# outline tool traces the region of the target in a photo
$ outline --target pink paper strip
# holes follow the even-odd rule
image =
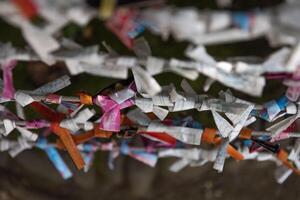
[[[14,97],[15,91],[13,83],[13,76],[12,71],[15,66],[16,66],[17,62],[14,60],[12,60],[2,65],[3,75],[3,88],[1,97],[5,98],[6,99],[12,99]]]

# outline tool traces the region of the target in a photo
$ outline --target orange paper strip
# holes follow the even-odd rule
[[[216,135],[217,130],[215,129],[209,128],[205,128],[203,133],[202,136],[201,141],[207,143],[212,144],[216,141],[214,140]]]
[[[232,157],[237,160],[244,160],[244,156],[238,151],[233,147],[231,147],[233,146],[229,144],[227,147],[227,153]]]
[[[77,168],[77,169],[81,169],[84,167],[85,163],[78,149],[77,148],[75,143],[70,133],[67,129],[61,128],[59,125],[59,123],[53,123],[52,125],[51,123],[51,128],[54,133],[59,136],[62,142],[66,148],[72,159]]]
[[[242,139],[251,139],[252,134],[252,130],[247,128],[243,128],[240,133],[239,138]]]

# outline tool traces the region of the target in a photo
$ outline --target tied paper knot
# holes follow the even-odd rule
[[[138,160],[151,167],[153,167],[156,165],[158,158],[158,157],[156,154],[147,152],[146,150],[142,149],[135,149],[130,147],[126,141],[123,141],[120,148],[120,152],[125,155],[127,155],[137,160]]]
[[[25,127],[28,129],[39,129],[41,128],[50,127],[50,123],[48,121],[44,120],[30,120],[32,121],[27,121]]]
[[[259,117],[267,121],[271,122],[274,120],[276,120],[276,118],[280,112],[287,108],[289,101],[287,97],[285,96],[283,96],[275,100],[272,100],[264,104],[262,110],[253,110],[251,111],[252,115]]]
[[[143,31],[143,28],[135,21],[136,15],[137,15],[135,11],[131,9],[119,9],[117,10],[116,10],[112,17],[106,22],[106,27],[114,33],[122,42],[127,48],[132,49],[134,44],[133,39],[138,34]]]
[[[94,104],[95,104],[101,107],[101,108],[104,113],[100,119],[100,129],[102,129],[108,131],[118,132],[120,131],[121,121],[121,111],[122,109],[130,107],[134,105],[133,97],[135,96],[135,92],[133,84],[127,88],[119,91],[107,96],[105,95],[100,95],[100,94],[94,97]]]
[[[123,109],[131,106],[135,104],[134,103],[133,99],[128,99],[121,103],[120,104],[110,98],[109,96],[97,95],[94,101],[96,105],[100,106],[102,110],[104,113],[100,119],[100,129],[106,130],[109,131],[113,131],[117,132],[120,131],[121,119],[121,109]]]
[[[3,77],[3,88],[1,97],[9,100],[13,98],[15,93],[15,88],[14,90],[13,82],[12,71],[15,66],[16,66],[17,62],[18,61],[13,60],[12,61],[8,61],[8,62],[2,65]]]
[[[284,85],[288,86],[288,88],[286,92],[286,96],[287,96],[289,100],[294,102],[297,101],[300,95],[300,68],[298,68],[294,73],[291,78],[285,79],[283,83]]]
[[[254,26],[255,22],[255,13],[240,12],[237,12],[233,13],[233,17],[232,15],[234,25],[238,26],[239,27],[243,30],[248,31],[250,31],[253,26]]]

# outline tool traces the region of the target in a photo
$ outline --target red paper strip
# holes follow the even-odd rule
[[[21,12],[23,15],[29,19],[32,19],[38,15],[38,10],[36,4],[31,0],[12,0],[12,1]]]
[[[34,102],[30,104],[30,105],[33,109],[42,115],[48,120],[51,121],[58,122],[64,119],[65,117],[65,115],[61,113],[56,112],[50,108],[43,104],[38,102]]]

